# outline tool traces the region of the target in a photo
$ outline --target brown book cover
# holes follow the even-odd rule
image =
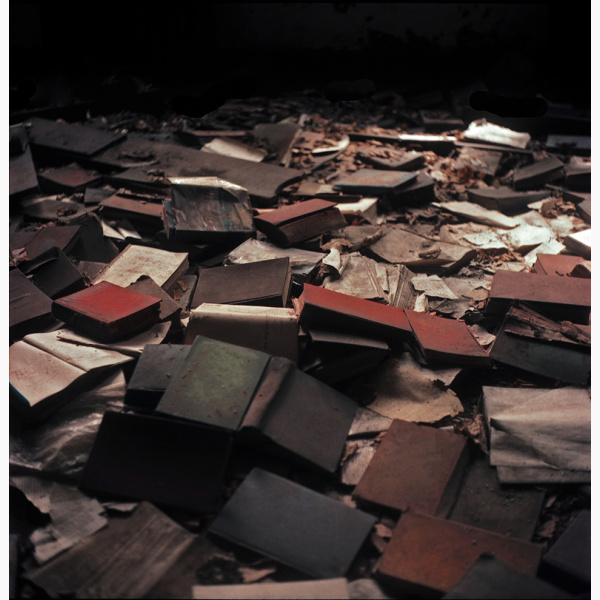
[[[565,255],[557,255],[540,253],[536,255],[536,261],[532,268],[532,272],[536,274],[549,275],[567,275],[571,273],[576,266],[586,261],[585,259],[579,256]]]
[[[437,517],[421,514],[411,510],[402,516],[382,557],[378,571],[378,577],[397,590],[432,597],[439,597],[453,588],[482,554],[487,552],[526,575],[535,576],[541,557],[543,546]]]
[[[325,289],[321,287],[305,283],[303,292],[298,299],[294,299],[294,305],[299,316],[301,324],[305,323],[310,327],[320,326],[332,330],[344,330],[348,333],[353,333],[378,338],[405,341],[411,340],[412,330],[404,310],[390,306]]]
[[[493,315],[505,312],[512,301],[519,300],[532,303],[551,317],[556,314],[558,318],[584,324],[588,324],[591,305],[591,280],[579,278],[567,278],[562,276],[498,270],[494,276],[486,307],[486,314]]]
[[[445,517],[451,508],[459,488],[460,482],[468,461],[466,438],[455,433],[442,431],[429,427],[395,419],[383,439],[375,455],[354,491],[353,495],[360,504],[380,506],[399,511],[405,511],[409,508],[423,513]]]
[[[334,202],[320,199],[312,199],[303,202],[294,204],[272,211],[263,213],[259,216],[254,217],[257,229],[281,245],[288,246],[311,238],[330,230],[346,227],[346,221]]]
[[[107,282],[101,282],[86,289],[54,301],[52,305],[52,313],[54,317],[61,320],[66,324],[76,330],[106,342],[110,342],[126,338],[147,328],[158,321],[160,299],[138,293]]]
[[[285,307],[288,301],[291,287],[291,271],[288,257],[221,267],[216,267],[199,270],[198,280],[192,302],[190,307],[195,308],[203,303],[224,304],[236,304],[278,307]]]
[[[436,316],[426,313],[422,313],[409,309],[404,310],[415,336],[417,353],[427,362],[445,361],[460,364],[476,366],[491,366],[491,361],[488,354],[473,336],[464,322]]]

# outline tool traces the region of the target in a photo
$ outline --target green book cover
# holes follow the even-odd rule
[[[156,411],[235,431],[239,427],[270,358],[266,353],[241,347],[199,336],[195,340],[185,361],[175,373],[158,406]]]

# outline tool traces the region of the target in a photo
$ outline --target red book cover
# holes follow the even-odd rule
[[[426,361],[442,360],[459,364],[485,366],[491,366],[491,360],[488,354],[480,345],[471,333],[464,322],[431,315],[427,313],[420,313],[409,309],[404,310],[414,333],[419,349]]]
[[[406,341],[412,337],[412,330],[404,310],[372,301],[329,290],[309,284],[305,284],[303,293],[295,304],[301,321],[313,326],[320,325],[328,329],[335,328],[344,328],[349,333],[360,333],[377,337]]]
[[[109,342],[128,337],[158,322],[160,299],[133,291],[104,281],[78,292],[62,298],[52,303],[52,315],[63,321],[66,325],[104,341]]]

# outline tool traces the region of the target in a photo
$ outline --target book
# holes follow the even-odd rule
[[[76,158],[88,158],[112,146],[126,137],[126,133],[115,133],[101,130],[95,127],[84,126],[35,117],[28,120],[28,134],[31,145],[45,151]]]
[[[241,242],[255,235],[248,192],[245,188],[216,177],[191,177],[189,178],[170,178],[171,198],[163,201],[162,219],[168,239],[191,243],[214,242]]]
[[[482,554],[461,579],[448,593],[444,595],[444,599],[461,600],[489,600],[501,598],[507,600],[538,600],[542,598],[547,600],[572,598],[572,596],[563,590],[548,583],[541,579],[520,572],[490,554]]]
[[[200,270],[195,292],[192,300],[191,307],[196,309],[201,303],[254,305],[262,306],[285,307],[288,301],[291,287],[291,276],[290,261],[288,257],[265,260],[243,264],[209,268]]]
[[[333,186],[335,191],[359,193],[369,195],[388,194],[392,194],[400,188],[414,181],[418,177],[416,173],[363,168],[336,181]]]
[[[93,387],[97,381],[97,375],[110,368],[130,362],[133,358],[116,351],[97,348],[61,341],[57,332],[29,334],[9,347],[9,360],[10,404],[28,420],[40,420],[73,398],[77,393]]]
[[[144,410],[154,410],[178,369],[189,353],[190,346],[179,344],[147,344],[143,350],[139,358],[127,387],[125,402],[128,406]]]
[[[343,451],[345,442],[357,408],[355,402],[335,390],[297,369],[289,360],[276,357],[271,359],[242,423],[239,436],[240,440],[263,446],[278,454],[286,455],[294,460],[318,467],[330,473],[336,472]]]
[[[11,339],[17,339],[28,333],[38,330],[42,327],[48,325],[54,321],[51,314],[52,304],[52,299],[27,278],[25,274],[19,269],[14,269],[9,272],[9,334]]]
[[[464,322],[448,318],[439,317],[426,313],[417,312],[410,309],[405,309],[405,313],[414,334],[414,342],[412,346],[416,356],[427,363],[431,362],[444,361],[458,364],[485,367],[491,367],[492,363],[487,352],[474,337]]]
[[[392,588],[405,593],[439,597],[448,592],[461,580],[480,555],[487,552],[526,575],[535,576],[541,557],[543,546],[469,526],[442,518],[423,514],[410,510],[401,517],[383,554],[378,571],[378,578]]]
[[[569,320],[575,323],[588,324],[591,306],[591,287],[590,280],[579,278],[567,278],[562,276],[497,270],[494,277],[485,309],[486,315],[498,315],[507,311],[511,302],[518,300],[530,303],[534,309],[538,309],[550,317],[556,316],[559,320]]]
[[[148,415],[107,411],[103,417],[80,480],[80,488],[124,498],[129,498],[167,505],[195,513],[209,513],[214,510],[221,491],[221,485],[228,459],[232,441],[227,432],[180,420]]]
[[[451,508],[459,488],[460,482],[468,461],[466,439],[461,435],[407,422],[395,418],[354,491],[353,496],[361,505],[381,507],[403,512],[409,509],[423,513],[445,517]]]
[[[539,188],[549,182],[560,178],[564,176],[564,165],[561,160],[553,156],[547,158],[527,166],[516,169],[513,178],[513,188],[516,190],[525,190]]]
[[[192,344],[197,335],[261,351],[271,355],[285,357],[297,364],[298,360],[298,320],[294,310],[290,308],[274,308],[270,307],[203,303],[191,312],[186,334],[186,344]]]
[[[276,454],[282,454],[293,460],[331,473],[336,470],[357,405],[346,396],[298,370],[291,361],[280,357],[270,357],[264,353],[201,337],[197,337],[180,367],[171,375],[171,380],[156,409],[159,412],[236,433],[236,439],[244,443],[261,446]]]
[[[532,203],[549,197],[549,192],[545,191],[516,191],[506,187],[495,188],[491,187],[485,188],[471,188],[466,190],[469,201],[474,202],[490,210],[497,210],[503,212],[516,212],[526,210],[528,205]]]
[[[301,325],[306,324],[307,328],[317,327],[386,340],[408,341],[412,335],[412,329],[403,309],[401,309],[329,290],[309,284],[305,284],[303,292],[299,298],[293,300]]]
[[[189,266],[187,252],[171,252],[155,248],[134,245],[130,244],[115,258],[110,262],[108,266],[92,283],[98,283],[105,281],[124,287],[138,280],[141,275],[146,275],[153,279],[164,291],[169,291],[182,274],[186,272]]]
[[[59,193],[64,192],[72,194],[83,191],[88,186],[99,184],[102,180],[102,175],[94,170],[85,169],[76,163],[72,163],[63,167],[46,169],[39,173],[38,177],[41,187],[49,192]]]
[[[102,341],[111,342],[126,338],[140,332],[158,322],[160,301],[159,299],[129,290],[105,281],[54,301],[52,305],[52,312],[53,316],[78,331],[85,333]]]
[[[556,584],[574,594],[583,594],[590,591],[592,575],[592,560],[591,537],[592,533],[591,520],[591,510],[583,509],[554,543],[544,556],[540,568],[540,576],[548,581]]]
[[[319,380],[331,385],[372,371],[383,361],[390,351],[388,344],[380,340],[356,335],[311,328],[307,332],[309,340],[302,354],[302,370]]]
[[[267,212],[263,212],[258,216],[254,217],[256,228],[275,242],[283,246],[290,246],[317,236],[328,231],[337,229],[346,226],[346,221],[334,202],[320,199],[313,199],[286,206]]]
[[[26,274],[35,285],[51,298],[55,299],[75,292],[84,289],[86,285],[82,274],[60,248],[54,246],[19,267]]]
[[[144,275],[127,287],[127,289],[142,294],[160,299],[159,310],[159,321],[165,321],[169,320],[178,324],[182,308],[178,303],[149,277]]]
[[[349,507],[340,502],[293,482],[258,468],[254,468],[224,507],[209,528],[209,533],[226,539],[236,544],[262,554],[316,578],[331,578],[345,575],[376,520],[374,516]]]

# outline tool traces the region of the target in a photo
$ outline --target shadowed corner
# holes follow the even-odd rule
[[[486,111],[504,118],[524,118],[541,117],[545,115],[548,109],[548,104],[544,99],[539,97],[531,98],[507,98],[499,94],[487,91],[478,91],[471,94],[469,101],[470,106],[475,110]]]

